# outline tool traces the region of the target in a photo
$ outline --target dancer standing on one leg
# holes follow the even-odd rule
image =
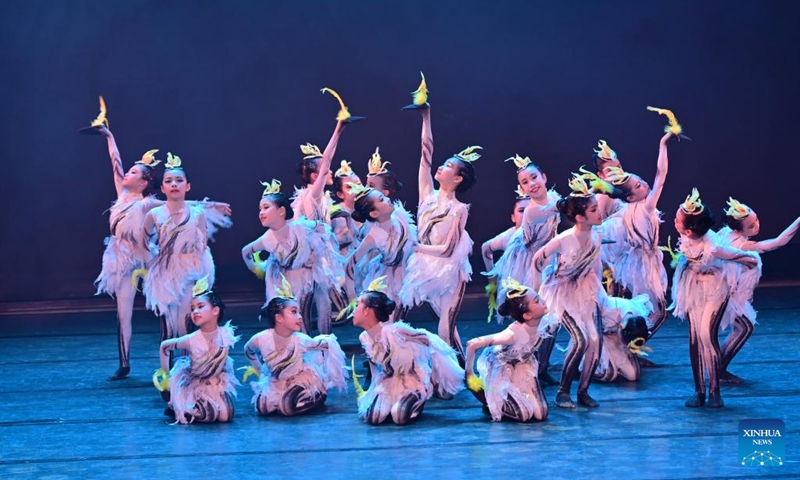
[[[560,387],[556,397],[556,405],[562,408],[576,408],[570,397],[571,384],[583,359],[578,390],[578,403],[591,408],[597,407],[598,403],[589,395],[588,388],[600,356],[602,345],[602,327],[598,302],[601,286],[600,237],[592,228],[601,224],[602,219],[593,190],[603,183],[587,172],[582,175],[575,174],[569,183],[572,193],[567,197],[558,201],[558,211],[576,225],[558,235],[535,254],[534,265],[537,272],[543,272],[540,277],[534,274],[535,289],[541,281],[539,292],[549,311],[568,331],[572,341],[565,358]],[[586,184],[586,179],[592,180],[593,188]]]
[[[152,195],[152,190],[157,181],[154,167],[162,162],[154,157],[157,150],[148,151],[123,175],[122,159],[114,137],[107,125],[105,103],[101,96],[101,113],[88,128],[81,129],[82,133],[101,135],[106,138],[111,162],[117,198],[110,210],[110,236],[105,239],[106,248],[103,255],[102,271],[95,281],[98,289],[96,294],[106,293],[115,297],[117,309],[119,366],[115,372],[107,379],[111,381],[127,378],[130,372],[130,345],[132,330],[131,322],[136,289],[131,281],[133,272],[144,267],[151,256],[144,246],[142,234],[142,226],[145,215],[152,209],[165,203]],[[203,201],[201,205],[219,210],[218,215],[230,215],[230,208],[228,204]]]
[[[689,320],[689,350],[696,393],[685,402],[686,407],[700,407],[706,403],[706,373],[708,377],[708,407],[717,408],[724,406],[719,390],[720,352],[718,331],[729,300],[730,290],[723,271],[723,260],[729,260],[748,267],[755,267],[758,261],[754,253],[746,252],[724,245],[721,239],[710,229],[714,222],[714,214],[701,200],[696,188],[678,209],[675,218],[675,227],[681,236],[679,245],[681,254],[674,275],[672,292],[674,316]]]
[[[468,257],[471,253],[473,243],[466,230],[469,206],[456,199],[456,193],[466,192],[476,181],[473,164],[480,156],[477,152],[481,147],[470,147],[448,159],[438,168],[434,177],[430,174],[433,151],[433,141],[430,118],[430,108],[420,109],[422,117],[422,151],[419,172],[419,199],[417,217],[419,243],[413,246],[415,251],[408,262],[405,280],[399,295],[403,305],[409,307],[428,302],[439,318],[438,335],[463,356],[463,348],[456,327],[456,323],[467,282],[470,280],[472,271]],[[434,179],[439,182],[439,189],[434,189]]]
[[[535,353],[541,341],[542,330],[539,325],[547,311],[536,292],[512,279],[508,278],[502,281],[506,298],[499,308],[501,313],[514,319],[514,323],[499,333],[476,338],[467,342],[466,357],[467,384],[481,402],[487,405],[494,422],[506,418],[521,422],[545,420],[548,414],[548,406],[538,380],[538,364]],[[476,351],[485,348],[478,360],[477,370],[481,377],[474,377],[473,368]]]
[[[736,284],[732,287],[730,299],[722,321],[722,330],[726,330],[729,325],[732,329],[722,346],[720,364],[720,381],[737,384],[744,382],[741,378],[728,372],[728,367],[733,359],[753,333],[756,320],[756,312],[752,305],[753,294],[761,275],[761,253],[772,251],[785,245],[794,237],[800,226],[800,218],[797,219],[776,238],[762,241],[754,241],[749,238],[759,234],[760,224],[757,214],[748,206],[730,197],[728,204],[729,208],[723,211],[722,217],[726,226],[717,233],[722,241],[734,248],[755,253],[758,263],[756,268],[735,267]]]
[[[301,333],[302,323],[299,306],[291,291],[291,286],[283,277],[283,286],[278,288],[279,296],[274,298],[262,309],[260,318],[267,322],[269,328],[254,335],[244,347],[245,355],[252,365],[245,374],[245,379],[252,371],[259,380],[251,383],[255,394],[252,400],[257,412],[263,416],[278,411],[285,416],[292,416],[304,413],[322,406],[327,398],[327,389],[335,387],[341,391],[346,390],[345,375],[345,357],[334,335],[320,335],[313,338]]]

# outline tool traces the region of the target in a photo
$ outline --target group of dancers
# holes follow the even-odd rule
[[[246,341],[243,382],[252,376],[254,409],[261,414],[297,415],[323,405],[329,388],[345,389],[348,369],[354,378],[360,417],[372,425],[389,419],[400,426],[416,419],[431,396],[448,399],[468,386],[494,420],[544,421],[549,411],[541,385],[558,385],[555,406],[576,409],[570,389],[578,378],[577,404],[594,409],[599,403],[588,393],[591,381],[637,380],[647,362],[645,343],[660,329],[669,312],[690,322],[689,346],[695,389],[685,406],[723,407],[719,383],[743,381],[727,368],[752,333],[756,314],[750,302],[762,268],[759,254],[783,246],[798,232],[799,217],[778,238],[757,242],[749,239],[760,231],[757,214],[731,197],[722,215],[726,228],[713,232],[714,214],[695,189],[677,209],[674,225],[681,237],[673,256],[672,306],[666,304],[667,274],[658,242],[661,215],[657,207],[667,176],[669,139],[686,138],[671,111],[649,108],[670,119],[660,143],[654,184],[624,169],[615,151],[602,139],[592,157],[592,172],[582,167],[570,179],[564,196],[547,188],[547,175],[527,157],[512,156],[519,185],[512,213],[513,226],[483,244],[491,317],[511,325],[498,333],[468,340],[464,349],[456,324],[471,269],[468,258],[474,245],[466,229],[469,206],[457,198],[475,184],[480,147],[472,146],[446,159],[431,176],[433,157],[431,113],[424,76],[408,109],[420,112],[422,123],[416,221],[395,196],[403,185],[375,148],[364,183],[345,160],[335,172],[331,167],[342,131],[355,120],[336,91],[322,89],[337,98],[340,108],[334,133],[323,151],[310,144],[303,145],[298,171],[305,186],[287,196],[279,180],[264,182],[258,217],[266,232],[241,250],[245,265],[266,284],[266,302],[259,315],[268,328]],[[85,131],[106,136],[118,197],[110,211],[111,234],[107,241],[97,291],[117,297],[120,365],[109,381],[128,377],[133,300],[140,277],[147,306],[161,317],[160,363],[153,380],[178,423],[229,421],[234,415],[232,398],[239,384],[228,352],[238,339],[226,318],[224,302],[214,291],[214,265],[207,242],[218,229],[231,227],[229,204],[184,199],[191,186],[181,158],[168,152],[160,188],[167,201],[155,199],[157,150],[149,151],[125,173],[101,97],[101,113]],[[359,338],[368,359],[369,387],[364,390],[331,331],[331,324],[348,320],[364,330]],[[571,337],[560,381],[547,372],[557,332],[563,326]],[[436,334],[403,322],[411,308],[428,302],[439,319]],[[557,233],[562,219],[574,226]],[[720,331],[731,330],[720,348]]]

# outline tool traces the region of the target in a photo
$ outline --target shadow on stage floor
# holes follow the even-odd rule
[[[800,388],[796,382],[800,365],[800,287],[758,289],[755,294],[760,324],[730,369],[747,381],[741,386],[723,386],[724,409],[687,409],[682,402],[694,391],[688,355],[688,326],[671,317],[650,345],[659,368],[645,370],[639,383],[592,384],[591,393],[601,403],[597,410],[562,411],[553,404],[556,386],[544,388],[551,410],[547,422],[530,424],[492,423],[472,395],[464,391],[449,401],[431,399],[419,421],[407,427],[365,425],[357,418],[354,392],[331,394],[323,412],[296,418],[258,417],[252,408],[250,386],[239,387],[235,419],[231,424],[178,426],[165,423],[164,405],[149,379],[157,365],[158,322],[149,312],[135,311],[131,378],[115,383],[104,379],[116,369],[116,321],[112,312],[60,313],[0,316],[0,439],[0,478],[189,478],[241,478],[246,475],[273,478],[423,478],[505,478],[534,476],[541,478],[718,478],[787,477],[800,475],[795,439],[800,425]],[[788,429],[785,465],[778,467],[743,467],[738,456],[738,424],[742,419],[781,418]],[[495,324],[487,324],[484,298],[466,298],[458,327],[464,340],[501,329]],[[237,367],[246,364],[241,348],[247,338],[262,328],[257,322],[258,305],[237,305],[228,311],[243,338],[233,355]],[[357,352],[357,330],[349,325],[334,330],[348,353]],[[433,315],[419,308],[408,317],[411,324],[436,332]],[[552,373],[558,378],[564,354],[556,348]],[[566,348],[567,336],[562,332],[557,343]]]

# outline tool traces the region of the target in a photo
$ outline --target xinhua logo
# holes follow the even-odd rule
[[[776,419],[750,419],[739,422],[739,460],[742,466],[764,467],[769,466],[782,466],[785,460],[785,444],[784,440],[786,431],[784,421]]]

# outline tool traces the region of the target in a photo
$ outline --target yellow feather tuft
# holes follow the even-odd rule
[[[278,297],[288,299],[294,299],[292,290],[291,285],[284,275],[281,273],[281,285],[278,287],[276,287],[276,292]]]
[[[240,371],[244,370],[244,372],[242,376],[242,380],[243,382],[247,382],[248,378],[251,376],[255,376],[256,380],[260,378],[260,373],[252,366],[249,366],[245,367],[241,367],[236,370]]]
[[[357,395],[357,398],[361,399],[366,392],[363,387],[360,383],[358,379],[364,375],[357,375],[355,367],[355,354],[351,358],[351,373]]]
[[[477,150],[481,150],[484,148],[480,146],[470,146],[463,150],[454,156],[466,162],[472,163],[481,157],[480,153],[477,152]]]
[[[427,103],[428,95],[428,90],[424,74],[420,71],[421,78],[421,82],[418,88],[413,92],[411,92],[413,96],[413,104],[419,106],[425,105]]]
[[[496,312],[498,307],[496,298],[497,294],[497,285],[495,281],[491,281],[486,285],[485,290],[486,294],[488,297],[488,312],[487,323],[491,322],[493,317],[493,313]]]
[[[502,287],[507,290],[506,297],[510,299],[524,296],[531,288],[523,285],[518,281],[511,277],[507,277],[502,280]]]
[[[340,95],[335,91],[326,87],[321,89],[321,91],[323,94],[327,92],[334,96],[339,102],[340,108],[336,118],[337,121],[344,121],[350,118],[351,116]]]
[[[160,150],[156,149],[153,149],[144,153],[140,160],[135,162],[137,164],[145,165],[150,167],[154,167],[160,164],[161,160],[156,159],[154,155]]]
[[[467,386],[470,390],[474,392],[478,392],[485,389],[485,385],[483,381],[480,377],[474,375],[470,375],[467,379]]]
[[[208,280],[208,276],[206,276],[196,281],[193,287],[193,298],[194,298],[210,293],[210,289]]]
[[[171,152],[167,152],[167,161],[165,164],[165,169],[174,169],[182,167],[182,162],[179,156],[171,154]]]
[[[141,268],[143,269],[135,269],[132,273],[131,280],[133,287],[136,291],[139,291],[138,286],[138,281],[140,277],[144,281],[146,278],[148,273],[147,269]]]
[[[267,196],[267,195],[280,193],[280,189],[282,184],[279,180],[273,179],[271,183],[268,182],[260,181],[260,184],[265,187],[264,192],[263,190],[262,196]]]
[[[752,211],[749,206],[746,205],[731,197],[730,196],[727,202],[726,202],[729,207],[725,212],[725,214],[735,219],[739,220],[748,216]]]
[[[671,110],[659,108],[649,106],[645,108],[649,111],[657,112],[660,115],[665,115],[669,121],[668,125],[664,127],[664,133],[671,133],[677,136],[683,132],[682,127],[678,122],[674,114]]]
[[[106,119],[107,109],[104,100],[103,96],[99,96],[100,112],[96,118],[96,119],[91,122],[91,126],[94,127],[104,125],[109,128],[109,122],[107,118]]]
[[[170,377],[169,372],[167,372],[161,368],[159,368],[153,373],[152,380],[154,385],[156,389],[162,392],[169,390],[169,381]]]
[[[383,282],[387,278],[387,274],[374,279],[368,286],[366,290],[367,291],[383,292],[387,289],[387,285]]]

